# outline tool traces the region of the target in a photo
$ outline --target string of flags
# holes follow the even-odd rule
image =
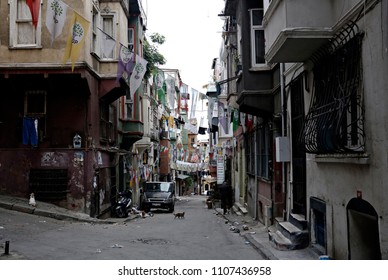
[[[72,71],[74,71],[74,65],[82,48],[90,26],[90,22],[77,12],[61,0],[47,0],[46,22],[46,26],[50,35],[52,45],[56,39],[62,34],[63,30],[69,10],[73,12],[68,36],[63,59],[63,64],[70,60],[72,65]],[[120,43],[119,57],[117,73],[117,81],[123,76],[129,85],[132,100],[136,91],[140,86],[146,70],[147,61],[139,55],[133,53],[126,47]],[[97,26],[96,29],[101,39],[101,51],[103,56],[108,57],[113,51],[117,44],[116,40]],[[41,5],[41,0],[26,0],[26,4],[31,12],[32,22],[35,29],[38,27],[39,14]]]

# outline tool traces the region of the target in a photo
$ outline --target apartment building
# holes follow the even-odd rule
[[[117,99],[128,94],[129,86],[125,75],[118,75],[118,65],[123,57],[121,45],[129,49],[128,34],[128,18],[136,13],[134,2],[130,5],[128,1],[89,1],[57,0],[39,1],[11,0],[0,3],[0,16],[2,23],[0,29],[0,78],[2,101],[0,107],[0,192],[26,197],[33,191],[38,200],[53,202],[66,208],[87,213],[97,217],[108,210],[120,184],[118,167],[123,155],[128,154],[128,150],[120,143],[124,141],[118,137],[118,117],[122,112]]]

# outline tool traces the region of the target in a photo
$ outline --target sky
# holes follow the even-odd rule
[[[175,69],[179,70],[182,82],[202,93],[206,93],[206,89],[202,87],[211,81],[211,67],[213,59],[219,57],[221,42],[221,33],[223,22],[218,15],[222,12],[225,4],[224,0],[198,0],[194,1],[186,0],[143,0],[143,7],[147,15],[147,34],[158,33],[166,37],[166,42],[159,46],[159,52],[167,59],[167,63],[159,68]]]

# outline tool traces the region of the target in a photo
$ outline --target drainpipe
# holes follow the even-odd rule
[[[254,172],[255,176],[254,193],[254,219],[257,220],[258,218],[258,176],[256,171],[257,169],[257,163],[258,165],[256,153],[257,151],[257,134],[255,129],[254,134],[254,144],[255,142],[254,149],[255,149],[254,156],[255,154],[254,161],[254,168],[255,168]],[[257,125],[256,123],[255,125]]]
[[[286,99],[285,80],[284,74],[285,70],[285,63],[280,63],[280,83],[281,97],[282,115],[281,113],[282,119],[282,129],[281,133],[283,137],[287,136],[287,101]],[[288,196],[287,179],[286,181],[287,173],[287,167],[286,162],[282,162],[282,177],[284,193],[284,197],[283,218],[285,220],[287,220],[287,206],[288,202],[287,198]]]

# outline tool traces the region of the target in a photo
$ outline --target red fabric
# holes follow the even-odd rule
[[[37,28],[38,21],[40,8],[41,0],[26,0],[26,3],[30,10],[32,17],[32,21],[35,28]]]
[[[247,131],[250,132],[253,130],[253,116],[249,114],[246,114],[246,121]]]

